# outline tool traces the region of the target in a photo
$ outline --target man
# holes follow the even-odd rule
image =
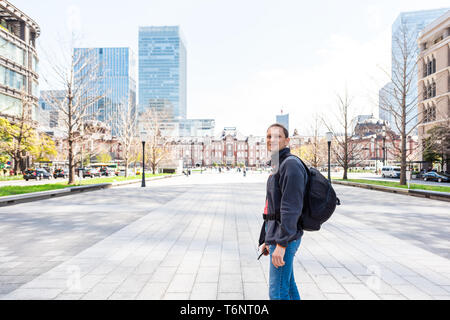
[[[260,249],[266,255],[270,254],[271,262],[269,276],[269,296],[271,300],[301,300],[294,278],[293,264],[295,254],[300,244],[303,231],[298,226],[298,221],[302,211],[304,195],[308,178],[306,170],[300,160],[292,156],[286,159],[290,155],[288,130],[280,124],[272,124],[267,131],[267,149],[271,154],[271,160],[272,172],[267,181],[265,221],[261,230],[260,241]]]

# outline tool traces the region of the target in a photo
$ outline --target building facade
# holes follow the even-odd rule
[[[176,120],[186,119],[186,46],[178,26],[149,26],[149,27],[139,27],[139,112],[143,112],[148,107],[150,102],[156,99],[161,99],[170,101],[173,107],[173,118]]]
[[[184,167],[215,166],[215,164],[222,166],[235,166],[244,165],[250,167],[257,167],[264,166],[269,159],[266,148],[265,137],[253,136],[244,136],[234,127],[226,127],[220,134],[213,137],[209,136],[201,137],[169,137],[169,142],[171,153],[176,160],[182,160]]]
[[[450,10],[425,28],[422,32],[418,40],[420,51],[418,59],[418,104],[419,124],[418,129],[419,145],[422,149],[421,155],[423,160],[424,139],[429,136],[429,130],[437,126],[443,126],[450,127]],[[450,150],[443,150],[444,162],[444,168],[441,170],[448,170],[448,166]]]
[[[40,29],[36,22],[35,22],[24,13],[7,1],[2,0],[0,3],[0,115],[14,121],[14,118],[24,117],[35,125],[37,125],[38,115],[38,98],[39,94],[38,71],[38,63],[39,61],[36,49],[36,40],[40,34]]]
[[[450,8],[444,8],[440,9],[428,10],[409,12],[401,12],[392,26],[392,60],[391,79],[400,79],[404,61],[403,54],[404,51],[402,41],[398,38],[402,39],[402,33],[405,33],[408,40],[408,46],[414,46],[419,36],[419,34],[426,26],[449,10]],[[409,113],[407,119],[406,132],[408,132],[416,126],[418,121],[417,106],[417,70],[411,70],[416,68],[415,62],[416,62],[418,55],[418,50],[412,52],[412,56],[407,58],[409,62],[407,62],[408,72],[412,72],[411,86],[408,92],[406,100],[407,105],[414,105],[413,112]],[[399,133],[395,125],[393,128]],[[418,132],[416,127],[414,133]],[[414,43],[409,43],[410,41]]]
[[[76,58],[75,74],[84,76],[81,69],[88,64],[88,69],[91,74],[87,86],[88,94],[100,98],[98,99],[93,98],[87,112],[93,119],[103,122],[110,126],[113,136],[117,135],[118,127],[120,124],[120,114],[127,111],[128,105],[133,110],[132,112],[136,117],[136,86],[135,67],[136,61],[134,53],[130,48],[124,47],[119,48],[74,48],[74,54]]]
[[[188,167],[213,166],[215,165],[224,166],[237,166],[244,165],[248,167],[264,167],[270,159],[270,155],[267,149],[265,136],[256,136],[252,135],[246,136],[242,135],[235,127],[225,127],[218,135],[212,136],[205,136],[167,137],[170,153],[175,161],[182,160],[183,166]],[[289,147],[293,150],[301,146],[307,138],[296,135],[291,137]]]

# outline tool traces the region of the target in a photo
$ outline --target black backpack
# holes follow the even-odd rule
[[[316,231],[320,230],[321,225],[329,219],[335,210],[336,206],[340,204],[340,200],[336,195],[330,181],[315,168],[310,168],[298,157],[292,154],[288,156],[293,156],[299,159],[307,171],[308,177],[302,212],[301,216],[298,223],[298,227],[306,231]]]

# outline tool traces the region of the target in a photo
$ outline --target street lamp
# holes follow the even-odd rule
[[[385,144],[386,140],[386,125],[383,125],[383,130],[382,134],[383,138],[383,166],[386,166],[386,148]]]
[[[377,139],[376,134],[374,138],[373,136],[372,139],[371,139],[374,144],[375,159],[375,163],[376,167],[375,173],[376,175],[378,171],[377,164],[378,160],[378,156],[377,149],[378,151],[377,144]]]
[[[142,180],[141,187],[146,187],[145,180],[145,150],[146,136],[146,132],[142,131],[140,135],[140,136],[142,143],[142,148],[143,146],[142,153]]]
[[[328,144],[328,179],[331,183],[331,175],[330,170],[331,172],[331,166],[330,162],[331,154],[330,149],[331,151],[331,143],[333,135],[333,133],[332,132],[328,132],[326,133],[326,137]]]

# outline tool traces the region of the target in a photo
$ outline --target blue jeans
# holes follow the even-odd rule
[[[272,254],[277,246],[273,245],[269,245],[270,255],[269,289],[269,296],[271,300],[300,300],[300,296],[295,282],[293,266],[294,258],[296,252],[300,246],[301,238],[290,242],[286,248],[284,258],[285,265],[277,268],[272,264]]]

